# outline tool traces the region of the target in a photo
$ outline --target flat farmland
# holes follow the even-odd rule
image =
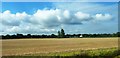
[[[58,52],[63,52],[77,50],[85,50],[90,49],[103,48],[107,48],[118,47],[118,38],[116,37],[112,37],[110,38],[48,38],[40,39],[42,38],[38,39],[39,38],[35,39],[37,38],[25,39],[14,39],[2,40],[2,55],[4,56],[19,55],[23,55],[32,54],[30,55],[35,54],[44,54]]]

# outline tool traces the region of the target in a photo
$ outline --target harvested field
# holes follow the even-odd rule
[[[116,37],[111,38],[113,37],[109,38],[51,38],[37,39],[33,38],[29,39],[16,39],[6,40],[2,40],[2,46],[3,44],[2,49],[2,55],[5,56],[16,55],[20,55],[35,54],[40,54],[56,52],[63,52],[67,51],[82,50],[80,49],[84,50],[89,49],[104,48],[118,47],[118,38]]]

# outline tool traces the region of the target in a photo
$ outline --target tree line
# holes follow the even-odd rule
[[[59,30],[57,35],[53,34],[49,35],[43,35],[45,34],[41,35],[33,35],[29,34],[25,35],[21,34],[12,35],[6,34],[8,35],[1,35],[2,37],[2,39],[13,39],[26,38],[78,38],[82,35],[82,37],[120,37],[120,32],[115,33],[111,34],[104,34],[106,33],[103,34],[65,34],[64,29],[61,29],[60,32]]]

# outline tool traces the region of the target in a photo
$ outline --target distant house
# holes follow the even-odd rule
[[[78,37],[82,38],[84,36],[82,34]]]

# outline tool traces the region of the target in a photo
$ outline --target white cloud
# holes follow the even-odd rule
[[[70,12],[67,10],[66,9],[63,13],[63,14],[66,19],[70,19]]]
[[[31,22],[39,24],[44,26],[47,27],[57,26],[59,24],[58,19],[56,15],[58,15],[58,10],[39,10],[34,14],[33,15],[30,20]],[[53,24],[53,22],[54,22],[54,23]]]
[[[79,12],[75,13],[76,18],[82,21],[90,20],[91,16],[90,18],[90,14],[82,13],[83,12]]]
[[[112,19],[112,15],[108,14],[96,14],[94,17],[95,20],[104,20],[102,21],[107,20],[108,20]]]
[[[29,15],[24,12],[23,13],[19,13],[13,14],[8,10],[7,10],[2,13],[0,13],[1,17],[0,19],[2,19],[0,22],[4,25],[15,26],[19,26],[21,22],[22,21],[28,18]]]
[[[78,24],[76,25],[84,24],[83,21],[89,22],[89,20],[108,20],[112,19],[112,15],[108,14],[99,14],[93,15],[86,13],[78,11],[74,12],[67,10],[56,9],[52,9],[50,10],[37,10],[34,14],[30,15],[25,12],[20,13],[16,13],[14,14],[9,11],[10,10],[5,11],[2,13],[0,13],[3,16],[0,19],[4,29],[4,34],[5,32],[8,33],[37,33],[44,32],[42,33],[49,32],[56,32],[58,31],[54,28],[64,25],[74,25]]]

